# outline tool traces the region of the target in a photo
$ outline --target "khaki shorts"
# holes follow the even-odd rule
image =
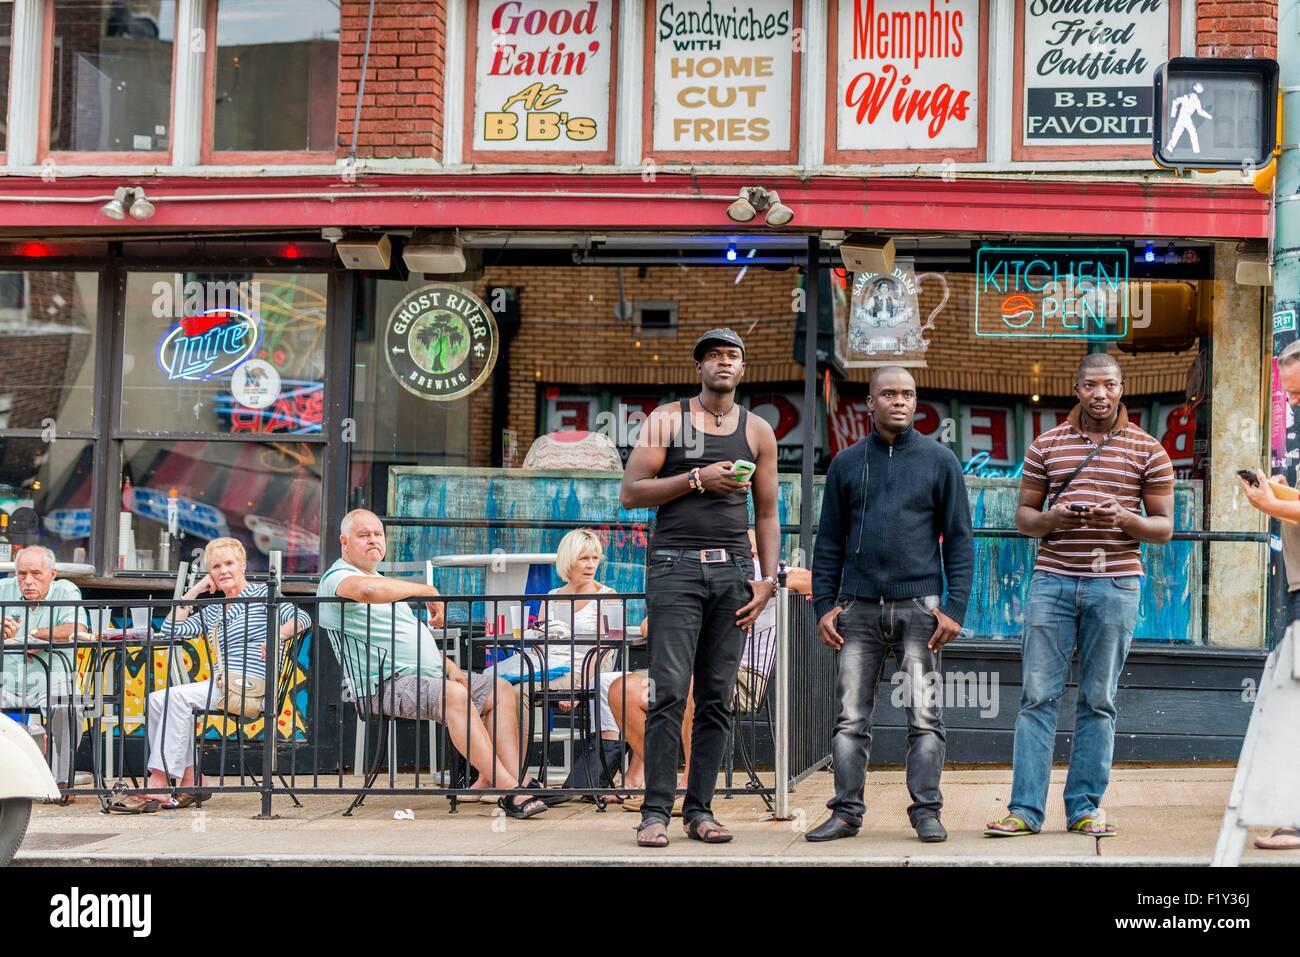
[[[741,666],[738,671],[736,687],[736,712],[745,714],[756,713],[766,695],[767,685],[767,677],[757,670],[746,666]]]
[[[442,695],[445,683],[450,683],[450,679],[443,676],[435,678],[412,675],[402,675],[385,681],[378,693],[370,698],[369,705],[372,713],[382,709],[383,714],[400,719],[411,720],[440,720]],[[471,695],[475,710],[481,713],[494,692],[495,682],[491,675],[470,673],[469,678]]]

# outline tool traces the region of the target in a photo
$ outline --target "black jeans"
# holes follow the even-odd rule
[[[681,744],[681,727],[692,677],[695,703],[688,785],[683,814],[686,821],[711,813],[711,802],[731,726],[734,687],[746,636],[737,624],[736,611],[750,601],[753,564],[747,549],[742,555],[729,552],[727,562],[702,564],[697,551],[653,549],[650,556],[646,583],[650,690],[651,702],[646,725],[645,746],[647,792],[643,808],[643,821],[669,822],[674,797]]]
[[[906,781],[913,801],[907,812],[914,826],[921,817],[938,815],[942,806],[940,778],[945,759],[946,742],[941,703],[942,682],[935,688],[939,673],[936,655],[927,648],[937,622],[931,610],[938,607],[938,596],[882,601],[841,596],[837,604],[844,608],[837,620],[837,629],[845,641],[837,656],[837,681],[840,709],[832,744],[835,796],[827,805],[839,817],[859,828],[865,811],[864,792],[872,738],[872,717],[878,689],[890,651],[907,679],[898,687],[907,714],[908,734]]]

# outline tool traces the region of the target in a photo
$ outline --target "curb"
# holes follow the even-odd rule
[[[202,867],[281,866],[303,867],[504,866],[631,866],[665,867],[686,866],[739,867],[752,866],[817,866],[850,867],[872,866],[915,867],[957,866],[974,867],[1148,867],[1153,866],[1208,867],[1210,858],[1062,856],[1024,859],[989,857],[930,856],[796,857],[761,856],[719,857],[703,855],[652,856],[646,854],[593,856],[573,855],[540,855],[518,856],[496,855],[249,855],[240,857],[193,854],[105,853],[97,856],[73,851],[65,852],[19,852],[13,866],[99,867],[138,866]],[[1287,861],[1251,861],[1243,866],[1290,866]]]

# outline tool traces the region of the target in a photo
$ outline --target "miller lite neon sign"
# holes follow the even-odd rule
[[[216,378],[232,371],[255,354],[260,343],[261,326],[254,316],[238,309],[224,308],[207,310],[181,319],[158,342],[157,363],[169,380],[204,381]]]

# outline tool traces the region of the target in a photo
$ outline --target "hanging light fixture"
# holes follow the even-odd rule
[[[776,191],[756,186],[749,186],[741,188],[739,198],[731,203],[727,209],[727,217],[738,223],[747,223],[752,221],[760,211],[765,213],[765,224],[770,227],[779,227],[790,223],[794,217],[794,211],[781,202]]]
[[[115,190],[114,197],[100,208],[102,213],[108,218],[120,221],[129,216],[134,219],[142,221],[152,218],[155,212],[155,207],[146,197],[142,187],[120,187]]]

